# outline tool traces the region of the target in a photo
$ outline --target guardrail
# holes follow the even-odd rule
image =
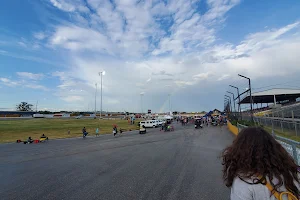
[[[295,141],[290,139],[279,136],[277,136],[274,132],[274,130],[272,130],[272,135],[286,150],[293,158],[298,165],[300,165],[300,142]],[[243,129],[248,127],[244,125],[238,123],[237,125],[239,132]]]

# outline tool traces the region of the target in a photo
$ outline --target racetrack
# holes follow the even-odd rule
[[[55,140],[42,144],[6,144],[0,145],[0,199],[110,199],[114,200],[151,199],[174,199],[183,200],[202,199],[211,200],[215,199],[224,200],[229,199],[229,190],[224,186],[221,176],[221,161],[218,157],[224,147],[232,142],[234,136],[224,127],[207,127],[195,130],[192,125],[184,127],[175,124],[175,132],[161,132],[157,129],[147,129],[148,133],[140,136],[137,132],[129,132],[115,138],[111,135],[104,135],[97,138],[92,137],[84,139],[80,138]]]

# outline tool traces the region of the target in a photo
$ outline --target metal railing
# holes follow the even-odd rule
[[[272,129],[272,134],[273,136],[285,149],[293,158],[298,165],[300,165],[300,142],[295,141],[284,137],[279,136],[275,134],[274,129]],[[239,132],[243,129],[248,127],[244,125],[238,123],[237,125]]]
[[[265,127],[269,129],[271,129],[276,133],[281,133],[286,135],[295,136],[300,136],[300,119],[293,118],[273,117],[266,117],[254,116],[253,119],[255,124],[263,125]],[[251,120],[250,116],[243,116],[243,119],[250,121]]]
[[[269,117],[284,118],[293,118],[300,119],[300,103],[297,103],[297,104],[286,106],[279,108],[270,110],[270,112],[267,112],[265,115],[265,117]]]

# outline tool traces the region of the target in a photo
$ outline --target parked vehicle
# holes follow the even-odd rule
[[[144,126],[146,128],[155,128],[159,126],[158,120],[148,120],[146,121],[142,121],[140,122],[140,126]]]

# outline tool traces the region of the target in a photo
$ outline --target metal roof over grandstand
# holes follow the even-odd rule
[[[255,103],[274,103],[274,98],[277,101],[294,100],[300,97],[300,89],[289,89],[276,88],[268,90],[254,93],[252,93],[252,102]],[[240,100],[240,104],[249,104],[250,102],[250,97],[249,95]]]

